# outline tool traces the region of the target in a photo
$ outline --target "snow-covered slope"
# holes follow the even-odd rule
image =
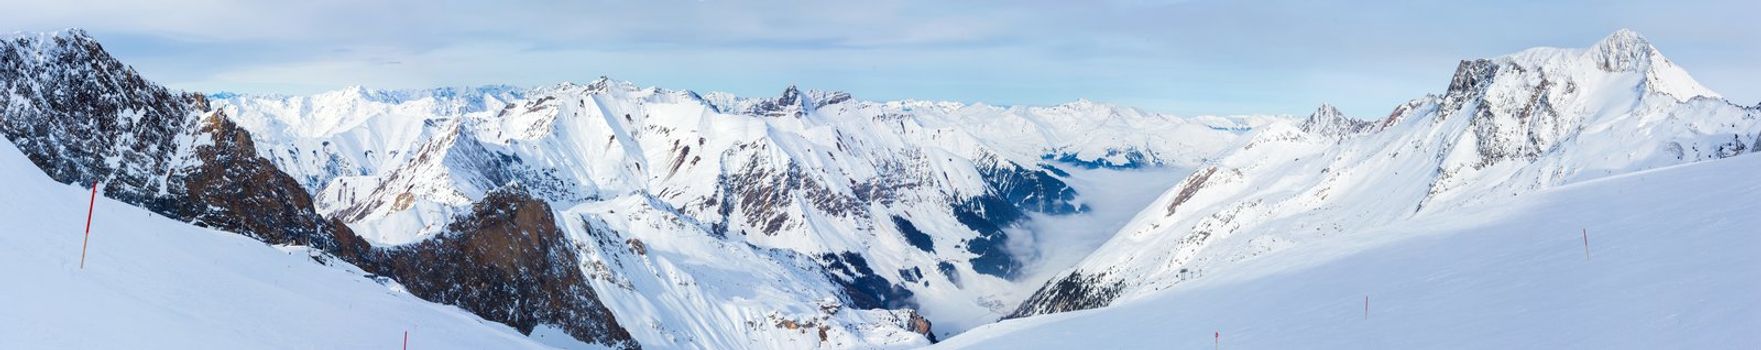
[[[9,142],[0,141],[0,194],[0,222],[6,223],[6,232],[0,235],[0,273],[10,281],[0,291],[0,349],[198,348],[273,349],[350,348],[399,348],[407,330],[411,349],[535,349],[550,348],[504,325],[485,321],[461,309],[426,302],[400,291],[396,284],[382,284],[344,266],[332,267],[313,263],[310,249],[267,246],[246,236],[196,227],[103,197],[96,202],[87,265],[81,270],[79,263],[89,190],[53,182]]]
[[[1761,237],[1755,234],[1761,220],[1753,200],[1761,196],[1761,156],[1744,156],[1604,178],[1451,210],[1431,212],[1358,233],[1311,239],[1298,248],[1214,268],[1203,277],[1105,308],[1015,319],[977,328],[932,348],[954,349],[1211,348],[1220,332],[1220,348],[1253,349],[1462,349],[1660,349],[1729,349],[1761,346],[1761,270]]]
[[[869,102],[838,92],[801,91],[791,87],[772,99],[639,87],[627,82],[602,79],[585,85],[563,84],[523,90],[497,87],[409,91],[347,90],[305,97],[216,95],[217,106],[262,140],[257,149],[313,192],[320,213],[343,221],[376,245],[395,246],[430,239],[453,217],[492,189],[518,182],[559,209],[565,228],[595,227],[604,237],[578,236],[588,261],[606,269],[594,285],[603,293],[627,293],[627,302],[613,302],[620,318],[655,318],[651,325],[630,327],[644,344],[723,347],[774,346],[811,340],[835,347],[918,344],[890,334],[913,326],[918,313],[934,321],[937,333],[948,334],[997,319],[1042,281],[1021,278],[1026,269],[1059,271],[1075,260],[1065,258],[1048,267],[1028,219],[1037,216],[1086,216],[1092,199],[1069,186],[1069,170],[1189,168],[1209,159],[1267,118],[1182,118],[1084,101],[1050,107],[1007,107],[919,101]],[[828,331],[798,340],[803,332],[780,324],[778,319],[810,319]],[[917,312],[821,312],[828,299],[854,310],[913,310]],[[769,280],[768,284],[692,284],[681,280]],[[743,301],[755,304],[745,308],[709,308]],[[1137,209],[1109,206],[1112,216]],[[628,255],[638,243],[647,254]]]
[[[1744,154],[1760,145],[1761,110],[1724,101],[1697,84],[1636,33],[1621,30],[1586,50],[1539,48],[1495,59],[1462,61],[1445,94],[1422,97],[1396,108],[1387,118],[1370,124],[1351,120],[1324,106],[1307,120],[1260,127],[1238,150],[1207,164],[1144,210],[1111,240],[1067,274],[1044,287],[1018,309],[1016,316],[1091,308],[1140,297],[1185,282],[1219,274],[1216,269],[1265,256],[1308,249],[1309,242],[1341,236],[1366,237],[1368,231],[1422,214],[1449,212],[1465,206],[1518,197],[1539,190],[1628,172]]]

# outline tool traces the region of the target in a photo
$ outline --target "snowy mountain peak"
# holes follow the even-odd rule
[[[72,39],[88,41],[94,41],[89,34],[82,28],[74,27],[56,31],[44,32],[36,32],[18,31],[4,34],[0,34],[0,40],[11,40],[23,38],[55,38]]]
[[[790,116],[801,117],[811,109],[801,91],[794,85],[790,85],[777,97],[761,100],[753,104],[746,110],[746,114],[771,117]]]
[[[1472,106],[1483,109],[1489,105],[1470,103],[1487,98],[1506,100],[1496,104],[1517,107],[1541,104],[1556,106],[1593,104],[1620,95],[1660,95],[1680,102],[1699,97],[1718,98],[1718,94],[1699,84],[1684,70],[1666,58],[1643,37],[1629,30],[1620,30],[1586,49],[1567,49],[1547,47],[1534,48],[1492,59],[1463,60],[1444,95],[1443,109],[1448,110]],[[1525,111],[1518,109],[1503,112],[1516,113]],[[1524,99],[1528,103],[1513,103]]]
[[[1341,119],[1345,116],[1334,106],[1328,103],[1322,103],[1309,117],[1310,121],[1320,120]]]
[[[586,89],[590,91],[606,91],[616,85],[621,85],[618,83],[628,83],[615,80],[607,76],[600,76],[600,77],[591,82],[586,85]]]
[[[1701,96],[1716,98],[1720,95],[1701,85],[1684,70],[1665,57],[1645,38],[1632,30],[1620,29],[1601,40],[1585,52],[1586,58],[1602,71],[1613,73],[1631,72],[1643,74],[1644,88],[1648,91],[1656,92],[1668,95],[1678,100],[1685,100]]]
[[[1323,103],[1302,122],[1301,129],[1307,132],[1328,137],[1340,137],[1358,133],[1368,130],[1372,124],[1372,122],[1348,118],[1333,105]]]
[[[1632,71],[1648,65],[1651,57],[1658,52],[1643,36],[1629,29],[1621,29],[1604,38],[1592,47],[1589,52],[1595,62],[1605,71],[1613,72],[1622,71]]]

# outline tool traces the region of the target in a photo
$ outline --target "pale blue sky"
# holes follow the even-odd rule
[[[1405,100],[1442,90],[1459,59],[1498,56],[1534,46],[1585,47],[1619,27],[1639,31],[1704,84],[1743,104],[1761,103],[1761,0],[1695,1],[1235,1],[1213,0],[996,1],[657,0],[489,1],[373,1],[59,0],[4,5],[0,31],[40,31],[82,26],[150,78],[177,88],[205,91],[311,93],[355,85],[384,88],[495,84],[529,85],[589,81],[603,75],[647,85],[758,96],[774,95],[785,86],[847,91],[873,101],[908,98],[1013,104],[1055,104],[1083,98],[1187,115],[1255,113],[1305,114],[1326,101],[1357,117],[1380,117]]]

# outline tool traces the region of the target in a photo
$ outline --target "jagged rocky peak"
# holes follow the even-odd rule
[[[801,94],[796,85],[788,85],[775,101],[779,104],[784,105],[796,105],[801,103]]]
[[[591,82],[586,85],[586,89],[590,91],[606,91],[611,87],[620,82],[611,79],[609,76],[600,76],[600,77]]]
[[[754,103],[746,110],[746,114],[770,117],[792,116],[799,117],[820,106],[829,105],[847,101],[851,99],[850,94],[834,91],[810,91],[803,93],[796,85],[789,85],[779,96],[772,98],[759,100]]]
[[[1313,112],[1308,116],[1303,125],[1304,130],[1310,130],[1328,124],[1334,124],[1346,118],[1335,106],[1327,103],[1323,103]]]
[[[1368,130],[1372,122],[1348,118],[1334,106],[1330,104],[1323,103],[1305,119],[1301,126],[1304,131],[1325,136],[1344,136],[1358,133]]]
[[[537,96],[560,93],[575,94],[598,94],[622,92],[629,92],[641,90],[635,83],[606,76],[601,76],[585,84],[581,84],[571,81],[563,81],[553,84],[536,87],[528,90],[520,91],[526,96]]]
[[[848,93],[840,91],[808,90],[807,96],[814,106],[828,106],[852,100],[852,96]]]

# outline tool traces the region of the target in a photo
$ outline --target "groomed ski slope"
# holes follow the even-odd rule
[[[9,142],[0,142],[0,233],[0,277],[5,287],[0,289],[0,349],[400,349],[405,331],[409,331],[409,349],[528,349],[548,347],[503,325],[486,321],[454,307],[429,303],[341,268],[315,264],[304,249],[278,249],[243,236],[193,226],[99,197],[85,269],[78,267],[90,189],[56,183],[43,174]]]
[[[937,345],[942,349],[1105,348],[1209,349],[1220,331],[1222,349],[1488,349],[1511,348],[1544,349],[1712,349],[1761,348],[1761,233],[1761,156],[1742,156],[1585,182],[1515,198],[1505,202],[1425,215],[1380,229],[1334,236],[1303,249],[1291,249],[1234,264],[1138,300],[1099,309],[1018,319],[981,327]],[[1588,230],[1589,259],[1585,252],[1582,230]]]

